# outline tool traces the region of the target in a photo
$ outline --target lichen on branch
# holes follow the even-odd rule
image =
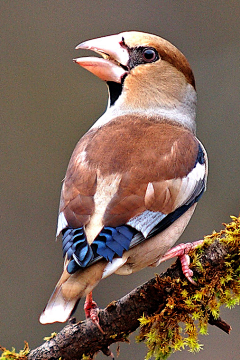
[[[198,341],[198,334],[207,334],[208,323],[215,323],[219,317],[220,307],[224,305],[229,308],[239,304],[240,298],[240,218],[232,217],[233,221],[229,224],[225,224],[225,229],[219,232],[215,232],[211,235],[205,237],[204,245],[189,254],[192,260],[192,269],[195,275],[196,286],[191,284],[185,280],[173,279],[168,277],[159,278],[155,286],[163,288],[165,294],[163,303],[159,309],[154,315],[146,317],[143,315],[140,319],[141,330],[137,341],[145,341],[149,349],[146,360],[153,356],[157,359],[166,359],[171,353],[188,347],[191,352],[196,352],[202,349],[202,345]]]

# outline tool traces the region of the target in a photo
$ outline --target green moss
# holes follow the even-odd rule
[[[203,346],[199,344],[198,335],[201,334],[207,335],[208,325],[209,318],[218,319],[221,305],[231,308],[240,303],[240,218],[232,217],[232,222],[229,224],[225,224],[225,229],[219,232],[215,232],[211,235],[205,237],[203,245],[190,253],[192,261],[191,266],[195,275],[196,286],[191,284],[185,280],[165,278],[157,277],[157,282],[156,286],[163,289],[168,288],[168,292],[165,292],[164,301],[164,306],[159,311],[150,317],[141,316],[140,321],[141,329],[136,341],[145,341],[149,349],[146,359],[153,357],[158,360],[164,360],[168,358],[171,353],[181,350],[187,347],[190,352],[199,352]],[[212,266],[208,263],[201,261],[205,250],[220,243],[223,244],[227,254],[224,260],[219,262],[218,266]],[[169,292],[169,284],[171,284],[171,288]]]
[[[29,354],[30,350],[27,342],[25,342],[24,349],[19,351],[19,353],[16,353],[15,349],[13,347],[11,351],[1,346],[0,345],[0,349],[2,352],[2,356],[1,354],[0,360],[16,360],[14,359],[23,360],[27,360],[27,355]]]
[[[58,335],[56,334],[58,333],[54,332],[52,333],[50,334],[52,335],[43,338],[43,340],[48,341],[49,341]]]
[[[90,356],[86,356],[84,353],[82,356],[82,360],[91,360],[91,357]]]

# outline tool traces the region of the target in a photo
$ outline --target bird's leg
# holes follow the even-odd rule
[[[99,313],[99,309],[96,302],[94,300],[93,302],[92,292],[90,292],[86,297],[84,308],[86,318],[91,318],[91,319],[101,332],[103,334],[105,334],[99,323],[99,319],[98,315]],[[101,349],[104,355],[109,356],[114,360],[114,356],[109,347],[106,347]]]
[[[84,310],[85,312],[86,318],[91,318],[91,319],[93,322],[104,335],[104,332],[101,327],[99,323],[99,319],[98,315],[99,313],[99,309],[96,302],[94,300],[93,302],[92,293],[91,291],[89,294],[87,294],[84,306]]]
[[[167,260],[177,256],[180,260],[183,273],[185,276],[192,284],[196,284],[196,282],[192,279],[193,273],[191,269],[189,268],[190,262],[190,257],[189,259],[188,253],[191,249],[195,249],[195,248],[203,243],[203,240],[199,240],[192,243],[182,243],[171,249],[161,258],[160,262],[163,262]]]

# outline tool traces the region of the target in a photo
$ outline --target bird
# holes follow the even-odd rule
[[[194,76],[186,57],[170,42],[156,35],[135,31],[126,31],[82,42],[75,48],[95,52],[96,56],[85,56],[74,59],[74,62],[98,77],[107,84],[109,96],[106,110],[78,142],[71,157],[62,186],[57,229],[57,238],[61,233],[64,262],[63,272],[48,302],[39,319],[42,324],[67,321],[74,312],[81,298],[86,297],[84,309],[87,317],[91,317],[101,330],[97,313],[98,307],[92,299],[92,292],[101,280],[113,274],[128,275],[150,266],[157,266],[163,261],[174,256],[181,256],[185,276],[194,283],[187,256],[189,244],[182,244],[172,248],[183,232],[193,214],[197,203],[206,189],[208,163],[206,150],[196,136],[196,110],[197,96]]]

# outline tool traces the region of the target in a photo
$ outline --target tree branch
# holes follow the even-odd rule
[[[177,301],[181,296],[182,288],[187,289],[188,297],[194,298],[193,294],[197,293],[202,294],[200,302],[203,309],[205,305],[203,298],[206,296],[203,289],[207,282],[210,299],[212,301],[212,291],[210,285],[217,287],[226,272],[226,257],[229,261],[229,254],[236,257],[237,252],[228,238],[227,229],[208,237],[201,250],[194,250],[190,255],[193,260],[192,269],[196,278],[197,286],[187,283],[182,274],[181,267],[178,261],[169,269],[164,273],[152,279],[135,289],[119,300],[111,303],[103,310],[99,313],[100,324],[105,333],[104,336],[99,330],[95,324],[90,320],[83,321],[76,324],[70,323],[63,328],[56,336],[30,352],[28,356],[28,360],[62,359],[67,360],[74,360],[81,359],[84,354],[92,356],[100,350],[107,355],[110,355],[109,345],[121,341],[127,341],[127,336],[138,328],[140,324],[139,320],[142,316],[150,318],[149,322],[153,321],[153,317],[162,313],[169,308],[169,299],[174,302],[176,308],[178,306]],[[215,311],[210,311],[206,321],[220,327],[222,326],[230,332],[230,326],[216,316]],[[239,250],[240,234],[240,219],[234,219],[239,227],[237,236],[238,242],[234,243]],[[141,339],[144,340],[145,334],[142,329]],[[178,295],[174,297],[174,292],[179,289]],[[236,286],[232,284],[236,295]],[[181,313],[183,314],[185,310],[182,306]],[[238,256],[238,267],[239,265],[239,254]],[[232,230],[231,235],[236,231]],[[218,279],[216,274],[220,274]],[[219,292],[219,288],[214,290]],[[211,310],[211,306],[207,306]]]

